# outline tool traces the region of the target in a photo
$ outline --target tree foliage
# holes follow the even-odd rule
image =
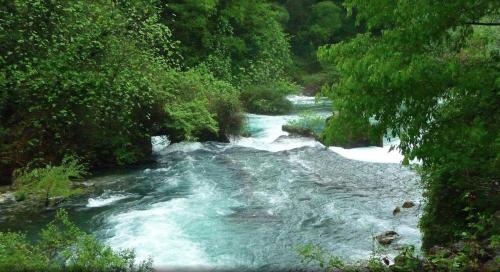
[[[348,123],[352,120],[368,120],[371,116],[378,121],[378,130],[384,132],[389,129],[401,138],[400,148],[408,159],[418,158],[422,161],[423,175],[428,203],[421,224],[424,235],[424,248],[428,249],[437,244],[442,245],[459,238],[459,234],[468,227],[464,220],[467,215],[464,209],[468,207],[477,212],[492,214],[500,208],[498,185],[500,162],[499,128],[500,120],[499,72],[500,48],[498,41],[500,33],[498,28],[490,29],[469,24],[476,21],[485,20],[498,13],[500,6],[496,1],[476,1],[458,0],[442,5],[433,1],[376,1],[350,0],[345,3],[351,11],[357,10],[357,22],[366,22],[369,32],[357,35],[354,39],[321,48],[319,58],[327,65],[336,66],[341,79],[326,92],[334,101],[334,106]]]
[[[162,97],[163,113],[159,127],[175,142],[185,140],[200,140],[198,139],[227,141],[226,136],[238,134],[242,126],[241,105],[238,98],[239,92],[233,85],[228,82],[221,80],[215,78],[206,67],[201,66],[184,72],[175,72],[167,74],[163,79],[165,84]]]
[[[291,85],[285,70],[291,63],[289,39],[283,29],[282,22],[287,20],[288,14],[282,7],[264,0],[253,1],[235,0],[206,0],[204,1],[168,1],[167,14],[174,14],[176,19],[167,23],[173,30],[173,36],[182,42],[181,52],[185,59],[185,65],[189,68],[202,64],[217,78],[231,83],[243,91],[242,100],[246,110],[254,112],[267,112],[276,113],[288,110],[287,103],[282,103],[285,95],[294,89]],[[267,90],[265,95],[260,95],[261,103],[248,99],[254,96],[248,95],[260,87],[272,85],[283,89],[278,90]]]
[[[257,66],[268,69],[272,68],[275,76],[283,76],[283,68],[290,60],[288,41],[280,22],[284,11],[268,1],[260,0],[254,1],[232,0],[175,1],[167,1],[166,14],[175,14],[175,20],[166,21],[173,31],[174,37],[184,45],[181,50],[189,68],[204,62],[222,64],[230,67],[208,67],[217,70],[227,68],[230,75],[222,79],[230,79],[236,76],[236,83],[239,76],[246,75],[246,71],[252,71]]]
[[[9,1],[2,9],[2,58],[2,70],[7,76],[6,90],[8,94],[8,104],[2,115],[2,122],[8,129],[7,141],[10,147],[6,154],[15,166],[21,166],[34,158],[57,160],[67,153],[76,152],[86,159],[99,164],[122,164],[138,161],[146,155],[142,150],[129,148],[134,145],[145,145],[149,140],[150,112],[154,105],[157,90],[158,73],[170,64],[161,55],[174,54],[170,51],[170,30],[157,23],[156,12],[153,8],[150,14],[144,14],[136,21],[131,20],[117,5],[107,1],[95,1],[91,3],[80,1],[62,1],[54,4],[44,1]],[[142,4],[137,1],[137,6],[121,8],[135,12]],[[151,43],[162,44],[161,48],[150,48]]]
[[[40,233],[40,238],[36,243],[29,242],[24,234],[11,232],[0,232],[0,270],[5,271],[117,271],[152,271],[151,262],[135,263],[135,255],[133,251],[113,251],[109,246],[105,246],[90,235],[85,233],[70,221],[67,214],[64,210],[60,210],[53,221],[46,226]]]
[[[208,69],[195,72],[180,72],[179,43],[175,41],[163,15],[165,8],[157,0],[125,1],[54,1],[4,1],[0,10],[0,112],[0,157],[1,179],[8,179],[15,168],[22,168],[30,162],[41,167],[50,163],[59,164],[66,154],[77,154],[93,168],[133,164],[145,160],[151,151],[150,137],[165,128],[175,127],[169,136],[178,140],[204,138],[199,132],[205,130],[222,138],[227,134],[238,132],[241,121],[238,91],[230,84],[216,80]]]

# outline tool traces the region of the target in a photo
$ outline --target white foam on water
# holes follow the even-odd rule
[[[170,141],[167,136],[153,136],[155,137],[151,137],[152,149],[153,153],[158,153],[165,149],[170,145]]]
[[[128,198],[133,196],[134,195],[126,194],[115,194],[109,195],[106,193],[101,196],[94,198],[89,198],[86,207],[91,208],[101,207],[109,205],[121,200]]]
[[[110,235],[106,243],[116,249],[134,249],[137,255],[138,262],[150,259],[154,260],[153,266],[158,269],[170,269],[174,271],[181,269],[197,269],[201,270],[235,263],[234,259],[228,260],[227,264],[221,263],[221,261],[212,259],[204,244],[206,242],[205,238],[219,233],[226,234],[219,229],[224,227],[224,223],[213,219],[231,213],[230,207],[236,205],[235,200],[227,199],[209,179],[205,179],[202,173],[189,172],[183,176],[192,183],[192,193],[188,196],[152,204],[135,209],[127,210],[109,217],[106,224],[109,228],[105,231]]]
[[[312,105],[316,104],[316,97],[312,96],[291,95],[290,95],[289,96],[285,97],[295,105]]]
[[[258,128],[258,132],[252,134],[252,137],[256,138],[269,143],[284,135],[288,135],[288,133],[282,130],[282,126],[286,124],[290,121],[296,119],[297,117],[292,115],[278,116],[274,116],[251,114],[247,114],[247,118],[249,126],[253,127]]]
[[[314,96],[293,95],[292,95],[285,97],[295,105],[308,105],[323,104],[329,102],[328,98],[322,97],[318,99]]]
[[[203,144],[199,142],[189,142],[171,143],[167,136],[155,136],[151,137],[152,149],[154,154],[164,155],[175,152],[184,152],[186,153],[195,151],[203,148]]]
[[[300,137],[298,138],[287,138],[286,140],[273,142],[269,143],[264,141],[253,138],[243,138],[237,139],[234,143],[235,145],[261,150],[272,152],[277,152],[299,148],[307,146],[312,147],[321,147],[322,145],[318,142],[312,139]]]
[[[299,117],[294,115],[280,116],[274,116],[251,114],[247,114],[248,122],[250,127],[257,130],[254,134],[253,132],[252,137],[240,137],[232,140],[232,144],[245,147],[273,152],[277,152],[281,151],[294,149],[307,146],[314,147],[322,146],[320,143],[311,138],[301,137],[295,137],[279,138],[290,134],[282,130],[282,126],[286,124],[290,121]]]
[[[188,216],[192,220],[196,220],[196,212],[190,212],[192,208],[187,198],[179,198],[164,202],[153,204],[150,208],[142,210],[133,210],[111,216],[108,220],[113,227],[114,236],[106,242],[112,247],[119,249],[135,249],[138,261],[142,261],[151,258],[154,260],[154,266],[159,268],[166,267],[184,267],[188,268],[197,267],[207,267],[211,265],[206,254],[201,246],[197,243],[191,240],[184,231],[181,222],[190,223],[185,220]]]
[[[203,144],[199,142],[179,142],[181,143],[177,143],[171,144],[159,152],[160,155],[164,155],[175,152],[183,152],[187,153],[202,149],[203,149]]]
[[[340,147],[330,147],[329,149],[338,154],[348,159],[368,162],[383,163],[401,163],[404,158],[399,149],[395,148],[391,151],[391,147],[397,147],[399,144],[399,140],[395,140],[390,142],[384,143],[384,147],[366,147],[347,149]]]

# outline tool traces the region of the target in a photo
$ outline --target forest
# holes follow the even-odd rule
[[[1,0],[0,15],[0,271],[153,271],[161,269],[287,271],[500,271],[500,2],[488,0],[411,1],[405,0],[95,0]],[[390,153],[399,161],[370,161],[370,151],[382,152],[378,160]]]

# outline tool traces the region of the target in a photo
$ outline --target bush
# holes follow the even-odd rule
[[[287,124],[287,126],[309,130],[310,131],[316,135],[320,135],[323,130],[325,127],[325,123],[327,118],[318,115],[313,112],[309,111],[304,111],[306,112],[301,113],[298,119],[294,119],[289,121]]]
[[[247,112],[262,114],[285,114],[291,111],[293,104],[285,96],[291,94],[298,92],[298,87],[285,81],[278,81],[276,82],[268,82],[264,84],[258,84],[245,86],[241,94],[241,99]]]
[[[68,219],[68,215],[64,210],[60,210],[53,221],[41,231],[39,240],[33,243],[28,241],[24,234],[8,232],[0,232],[0,271],[47,271],[152,271],[151,261],[143,262],[136,266],[134,252],[129,250],[121,251],[114,251],[108,246],[104,245],[91,236],[82,231]]]
[[[184,72],[173,71],[167,74],[163,82],[164,90],[161,95],[161,104],[164,114],[160,114],[160,130],[169,136],[171,141],[176,142],[187,140],[216,140],[227,141],[228,136],[239,133],[242,123],[241,107],[238,99],[239,91],[230,84],[224,81],[218,80],[202,66],[201,67]]]
[[[168,133],[174,141],[204,139],[219,140],[239,131],[241,124],[240,107],[237,90],[230,84],[216,79],[204,68],[182,72],[178,70],[177,42],[172,41],[170,30],[160,20],[161,9],[155,1],[120,1],[116,2],[96,1],[89,3],[65,0],[54,6],[47,1],[10,1],[0,12],[2,19],[1,30],[7,34],[0,36],[0,138],[0,176],[10,178],[14,168],[24,167],[31,161],[34,167],[42,167],[48,164],[60,164],[65,154],[76,154],[92,168],[128,165],[144,161],[151,152],[151,136],[161,130]]]
[[[381,130],[390,131],[401,140],[399,147],[406,161],[416,159],[421,161],[426,202],[420,225],[423,236],[422,248],[427,251],[436,246],[446,247],[461,239],[461,233],[469,232],[466,207],[484,215],[493,215],[500,210],[500,198],[498,181],[500,176],[500,133],[499,81],[498,74],[500,59],[499,41],[500,29],[496,27],[469,25],[470,18],[488,19],[496,16],[500,6],[498,2],[487,1],[471,9],[468,1],[450,1],[439,10],[432,2],[421,1],[419,5],[400,5],[400,1],[380,3],[376,1],[348,1],[348,9],[356,10],[358,22],[367,22],[368,31],[346,41],[319,49],[319,58],[324,65],[334,66],[339,75],[339,80],[325,93],[332,99],[334,109],[348,117],[365,119],[364,124],[352,119],[360,127],[366,127],[369,118],[375,118]],[[335,120],[327,130],[332,134],[336,133]],[[325,137],[329,142],[335,140],[335,135]],[[395,10],[389,14],[386,10]]]
[[[297,251],[298,255],[302,258],[302,263],[309,264],[313,263],[319,265],[319,267],[325,271],[332,271],[335,269],[339,269],[343,270],[345,267],[345,265],[339,258],[332,255],[320,247],[310,244],[298,248]]]
[[[14,197],[17,202],[20,202],[26,200],[27,196],[27,193],[24,191],[17,191],[14,193]]]
[[[331,254],[320,247],[312,245],[307,245],[299,248],[298,253],[301,258],[303,263],[318,265],[324,271],[365,272],[415,272],[426,271],[449,272],[484,271],[488,272],[498,271],[499,267],[498,259],[494,259],[498,245],[495,248],[490,245],[482,246],[476,241],[471,240],[464,243],[463,247],[459,249],[447,248],[440,248],[430,255],[424,256],[420,256],[417,254],[414,246],[407,246],[401,249],[398,254],[394,259],[394,263],[390,264],[388,257],[375,252],[373,252],[370,258],[366,260],[362,260],[355,263],[345,263],[339,258]]]
[[[19,190],[16,194],[16,200],[19,201],[26,199],[26,193],[30,193],[36,197],[42,199],[47,207],[52,199],[56,197],[61,197],[65,198],[81,192],[81,189],[74,189],[72,180],[82,178],[86,173],[85,166],[80,163],[80,161],[72,157],[66,157],[63,160],[61,165],[57,166],[47,165],[46,167],[42,168],[29,169],[29,167],[22,169],[16,170],[15,177],[14,186]]]
[[[363,119],[355,120],[348,119],[342,115],[338,114],[327,120],[326,127],[321,135],[322,142],[328,146],[339,146],[347,148],[370,146],[383,146],[383,134],[367,121]]]

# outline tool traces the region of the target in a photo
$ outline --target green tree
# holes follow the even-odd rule
[[[228,133],[236,133],[241,122],[238,92],[232,85],[216,81],[208,70],[197,72],[180,72],[179,43],[173,40],[171,31],[164,22],[163,14],[165,9],[158,0],[124,1],[61,1],[57,2],[17,0],[4,1],[0,13],[0,90],[0,165],[2,182],[8,181],[14,169],[24,167],[31,162],[33,168],[52,164],[59,165],[66,154],[75,154],[89,164],[90,168],[128,165],[144,161],[151,152],[151,135],[160,133],[162,128],[176,127],[169,136],[182,139],[204,138],[203,129],[222,138]],[[231,119],[227,122],[221,119],[223,114]]]
[[[181,50],[188,69],[202,64],[218,79],[229,82],[243,91],[242,102],[247,110],[264,112],[273,109],[280,111],[288,109],[289,104],[284,101],[284,96],[295,89],[290,87],[285,68],[291,64],[289,39],[285,33],[282,25],[288,18],[286,10],[281,6],[262,0],[254,1],[232,0],[215,0],[211,1],[168,1],[165,14],[175,14],[175,20],[165,20],[173,31],[174,38],[179,39],[184,46]],[[264,85],[266,93],[259,92],[265,110],[257,107],[258,103],[248,100],[255,89],[261,89]],[[276,90],[268,86],[272,86],[285,88]]]
[[[163,133],[169,136],[171,141],[176,142],[187,140],[199,140],[228,141],[228,136],[238,134],[242,126],[241,105],[239,99],[239,91],[230,83],[215,78],[206,67],[201,66],[196,69],[192,69],[184,72],[177,71],[173,71],[165,75],[162,82],[163,90],[161,95],[162,109],[159,120],[159,130]]]
[[[428,249],[434,245],[444,245],[460,238],[461,233],[468,230],[466,209],[491,215],[500,209],[498,192],[500,141],[499,126],[500,122],[499,69],[499,26],[476,26],[477,22],[498,18],[500,4],[495,1],[470,1],[462,0],[450,1],[445,5],[432,1],[372,1],[350,0],[345,3],[351,11],[357,10],[357,22],[366,22],[369,32],[357,35],[354,39],[322,48],[319,53],[320,59],[327,65],[335,66],[341,79],[326,92],[334,101],[334,107],[343,117],[344,121],[376,119],[378,130],[385,133],[388,129],[401,138],[400,148],[408,159],[418,158],[422,161],[423,179],[426,191],[427,203],[421,223],[423,234],[423,248]],[[337,133],[330,129],[331,134]]]
[[[8,157],[10,166],[21,167],[33,160],[58,163],[66,153],[76,153],[97,166],[133,163],[141,160],[148,154],[150,119],[150,112],[155,104],[157,75],[170,64],[163,56],[171,54],[170,31],[156,20],[158,9],[152,9],[151,13],[141,17],[136,21],[132,20],[134,13],[129,17],[112,2],[104,1],[85,2],[81,1],[62,1],[54,4],[44,1],[20,1],[5,2],[0,12],[4,29],[1,36],[2,73],[6,75],[7,82],[3,84],[7,93],[7,107],[2,118],[2,126],[9,128],[3,140],[8,145],[1,157]],[[161,48],[151,47],[151,44],[164,44]]]
[[[306,50],[310,57],[315,58],[317,48],[322,45],[332,42],[336,33],[342,26],[342,11],[336,4],[331,1],[322,1],[310,6],[310,10],[306,24],[301,31],[297,32],[297,38],[304,48],[301,50]]]

